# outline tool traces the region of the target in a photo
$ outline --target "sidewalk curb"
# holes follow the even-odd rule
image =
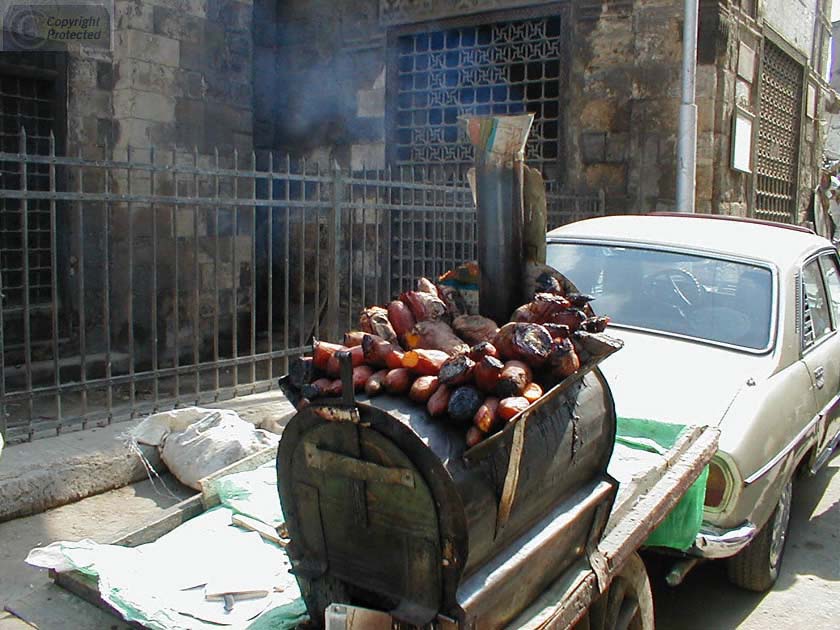
[[[0,522],[38,513],[97,494],[125,486],[148,477],[143,462],[118,437],[138,424],[139,420],[116,423],[106,427],[78,431],[4,448],[0,460]],[[278,390],[266,392],[205,406],[209,408],[225,408],[235,410],[243,419],[278,434],[294,413],[294,408]],[[139,445],[141,450],[156,472],[163,473],[166,469],[156,447]]]

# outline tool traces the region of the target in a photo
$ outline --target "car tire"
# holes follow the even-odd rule
[[[728,580],[735,585],[750,591],[763,592],[770,589],[778,577],[783,557],[789,526],[792,497],[792,479],[789,479],[783,489],[775,509],[770,518],[749,545],[735,556],[727,560]]]

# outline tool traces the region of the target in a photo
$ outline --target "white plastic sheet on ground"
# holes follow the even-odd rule
[[[139,443],[159,447],[161,458],[171,473],[184,485],[200,490],[199,480],[231,464],[270,446],[277,446],[280,436],[256,428],[250,423],[242,419],[233,411],[189,407],[155,414],[148,417],[127,433],[126,437]]]
[[[153,630],[219,630],[219,624],[238,629],[277,630],[292,628],[305,618],[306,611],[285,552],[256,534],[230,525],[233,511],[254,516],[271,524],[282,521],[273,466],[266,465],[256,470],[229,476],[218,481],[222,506],[191,519],[152,543],[133,548],[98,544],[88,540],[77,542],[59,542],[31,551],[27,559],[28,564],[63,571],[75,569],[98,578],[102,598],[122,614],[126,620],[138,622]],[[212,591],[222,584],[233,591],[268,590],[268,596],[236,600],[232,611],[225,613],[223,600],[207,601],[204,587],[209,584]],[[274,489],[272,500],[265,489],[270,483]]]

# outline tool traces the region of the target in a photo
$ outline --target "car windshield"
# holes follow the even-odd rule
[[[598,314],[608,315],[613,323],[693,337],[704,340],[759,350],[767,348],[770,342],[772,306],[772,274],[768,268],[722,259],[648,249],[591,244],[551,243],[547,252],[547,263],[564,273],[576,286],[580,292],[595,296],[593,307]]]

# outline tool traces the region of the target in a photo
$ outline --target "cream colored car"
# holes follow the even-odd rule
[[[570,224],[549,233],[548,263],[567,274],[581,292],[593,295],[595,312],[611,316],[610,333],[626,341],[624,349],[605,361],[602,368],[613,390],[618,416],[688,424],[714,424],[721,429],[720,448],[711,465],[706,494],[703,527],[689,553],[707,558],[726,558],[731,582],[756,592],[768,589],[777,578],[787,534],[794,480],[798,473],[814,474],[828,459],[840,436],[840,262],[831,242],[801,228],[764,222],[697,215],[608,216]]]

